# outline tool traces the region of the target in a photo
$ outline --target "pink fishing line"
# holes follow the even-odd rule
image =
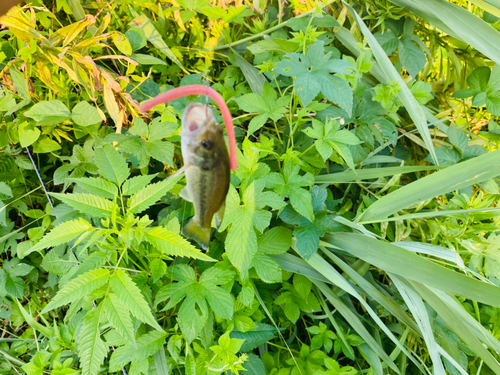
[[[230,166],[232,170],[236,170],[237,166],[236,143],[235,139],[234,126],[230,112],[222,96],[215,90],[209,87],[201,85],[187,85],[189,86],[184,86],[173,89],[154,98],[144,103],[140,107],[140,111],[147,111],[156,106],[179,98],[194,95],[206,95],[215,101],[220,108],[229,140],[230,162]]]

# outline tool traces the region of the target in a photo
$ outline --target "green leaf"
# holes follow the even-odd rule
[[[98,217],[110,217],[112,211],[113,203],[109,200],[96,195],[91,194],[71,193],[73,194],[55,193],[50,193],[50,195],[73,207],[82,213],[83,213]]]
[[[127,308],[120,299],[113,293],[109,293],[102,303],[104,311],[110,324],[113,326],[120,335],[135,347],[136,345],[133,326],[131,317]]]
[[[127,179],[130,174],[128,166],[124,157],[111,145],[109,144],[95,150],[95,161],[98,168],[99,172],[103,177],[119,186]]]
[[[66,181],[75,183],[81,187],[89,192],[105,198],[114,199],[118,194],[118,190],[116,185],[102,178],[68,178]]]
[[[282,254],[286,252],[290,249],[292,242],[292,232],[287,228],[279,226],[272,228],[268,231],[259,239],[258,244],[258,251],[267,254]]]
[[[40,139],[34,146],[33,149],[34,154],[35,153],[48,153],[61,149],[61,146],[55,141],[47,137]]]
[[[214,259],[206,255],[181,236],[170,231],[162,227],[153,227],[144,229],[143,232],[147,241],[165,254],[169,255],[192,258],[210,262],[214,262]]]
[[[12,69],[9,69],[10,76],[11,74],[12,81],[20,97],[24,99],[30,99],[29,91],[26,77],[20,72],[18,70],[10,68]]]
[[[68,119],[71,114],[68,108],[61,101],[57,100],[51,100],[49,101],[43,101],[36,104],[23,114],[25,116],[34,119],[38,124],[43,125],[51,125],[60,123]]]
[[[180,175],[175,177],[171,177],[160,182],[146,186],[130,197],[127,203],[130,212],[137,214],[143,211],[148,208],[154,204],[169,191],[174,187],[174,185],[184,176]]]
[[[277,330],[274,326],[258,322],[256,322],[257,328],[256,328],[249,332],[241,332],[235,331],[231,332],[230,337],[237,339],[244,339],[245,341],[241,347],[241,352],[248,352],[269,341],[275,337]]]
[[[448,138],[451,144],[453,144],[456,148],[462,152],[468,147],[468,138],[464,132],[456,127],[457,126],[452,126],[448,128]]]
[[[305,56],[297,53],[290,53],[285,55],[282,61],[278,63],[275,69],[277,74],[296,77],[294,86],[296,91],[304,106],[307,106],[321,91],[325,97],[342,108],[351,116],[352,106],[353,100],[352,91],[347,83],[339,78],[330,75],[330,73],[335,73],[350,74],[346,68],[355,68],[352,64],[343,60],[330,60],[331,52],[325,54],[323,41],[317,41],[314,45],[310,46]]]
[[[103,120],[96,108],[85,101],[82,101],[75,106],[72,111],[72,116],[71,114],[72,119],[77,125],[82,126],[89,126],[93,125],[100,124]]]
[[[163,65],[168,66],[168,65],[165,61],[160,59],[153,56],[141,54],[134,54],[129,57],[142,65]]]
[[[325,234],[325,239],[328,243],[341,249],[383,270],[446,292],[460,295],[466,298],[494,306],[500,307],[500,289],[496,286],[485,283],[438,265],[405,249],[366,236],[350,233]],[[411,263],[411,267],[406,266]]]
[[[12,190],[5,182],[1,181],[0,182],[0,199],[4,200],[5,199],[11,198],[13,197]]]
[[[110,284],[113,291],[116,295],[123,303],[127,307],[131,314],[141,321],[148,324],[158,330],[163,332],[163,331],[152,314],[149,306],[140,290],[127,273],[119,269],[110,278]]]
[[[148,142],[148,153],[155,159],[172,167],[174,166],[173,158],[174,156],[174,146],[171,142],[156,140],[158,141],[154,141]]]
[[[427,61],[425,53],[414,43],[411,37],[406,37],[401,40],[399,47],[399,56],[403,65],[411,76],[415,78],[425,65],[426,61]]]
[[[88,295],[96,289],[99,288],[108,282],[109,276],[109,269],[96,269],[87,272],[68,282],[52,299],[42,311],[41,314],[44,314],[52,310],[77,300]]]
[[[79,353],[82,370],[82,375],[97,375],[107,355],[108,348],[100,337],[100,325],[103,319],[103,307],[100,303],[95,309],[86,314],[83,324],[79,333]]]
[[[168,334],[162,331],[152,331],[140,337],[137,341],[137,347],[134,347],[128,344],[120,357],[119,362],[126,363],[130,361],[135,361],[149,358],[151,356],[163,347],[167,335]]]
[[[401,90],[398,95],[403,104],[414,122],[422,137],[424,142],[436,165],[438,164],[437,158],[435,154],[434,148],[427,124],[425,113],[423,109],[412,94],[410,90],[405,83],[399,73],[395,68],[385,53],[362,20],[354,10],[349,6],[347,6],[349,11],[354,18],[364,36],[368,38],[368,43],[375,58],[380,66],[380,79],[384,79],[386,83],[397,81]]]
[[[257,253],[254,258],[252,264],[260,279],[266,283],[276,283],[282,281],[282,272],[281,268],[277,262],[269,256],[259,253]]]
[[[153,175],[137,176],[129,179],[124,182],[122,188],[122,194],[125,195],[131,195],[136,193],[143,188],[149,184],[157,175],[158,174],[151,174]]]
[[[225,241],[226,252],[232,264],[243,273],[250,268],[252,260],[257,251],[257,237],[255,233],[253,219],[253,213],[251,209],[244,208],[239,210],[238,211],[238,220],[233,222]]]
[[[147,17],[146,15],[142,14],[137,17],[131,22],[131,26],[136,27],[143,30],[145,36],[150,43],[151,43],[159,50],[163,53],[176,64],[184,71],[186,71],[183,65],[172,51],[165,42],[159,32],[155,28],[151,21]]]
[[[143,30],[139,28],[135,27],[131,27],[125,34],[125,36],[129,41],[133,51],[136,51],[146,46],[147,42],[147,40]],[[132,54],[131,58],[135,60],[133,56]],[[162,61],[163,64],[167,65],[167,64]],[[142,55],[145,56],[149,56],[147,55]]]
[[[28,248],[23,252],[19,252],[18,254],[21,259],[33,252],[67,243],[73,240],[85,232],[91,229],[92,227],[88,222],[80,218],[81,219],[64,222],[56,227],[42,238],[35,246]]]
[[[112,38],[113,42],[120,52],[127,56],[131,55],[133,51],[131,44],[127,38],[121,33],[115,31],[112,35]]]
[[[258,69],[256,68],[246,60],[239,54],[236,51],[232,50],[234,54],[236,59],[236,63],[239,67],[243,73],[253,93],[260,95],[262,95],[264,86],[267,81],[264,75],[260,74]]]
[[[41,133],[41,132],[37,127],[35,123],[26,121],[19,125],[19,140],[22,147],[27,147],[37,141]]]
[[[361,215],[358,219],[359,222],[367,222],[371,220],[382,219],[403,209],[428,199],[478,183],[500,175],[500,151],[494,151],[444,169],[405,186],[383,197],[368,207]]]

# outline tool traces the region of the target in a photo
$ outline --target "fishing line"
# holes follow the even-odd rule
[[[28,147],[25,148],[25,149],[32,164],[46,196],[50,205],[53,210],[54,206],[52,201],[49,195],[43,180],[35,162]],[[3,85],[0,82],[0,90],[2,94],[3,97],[5,97],[5,93]],[[15,119],[16,121],[16,116],[14,112],[11,115],[14,121]],[[29,197],[32,208],[34,208],[30,197]],[[24,182],[26,187],[26,191],[28,191],[26,184],[26,182]]]

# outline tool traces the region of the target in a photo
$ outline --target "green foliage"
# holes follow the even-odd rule
[[[40,374],[157,373],[209,374],[338,375],[401,373],[494,374],[500,372],[499,309],[500,261],[498,257],[499,138],[498,73],[499,10],[493,2],[474,1],[465,8],[458,2],[415,0],[333,2],[271,1],[178,1],[174,4],[125,1],[103,5],[93,0],[45,2],[34,0],[1,19],[0,52],[2,95],[0,99],[0,317],[4,323],[0,345],[0,373]],[[174,87],[207,83],[224,97],[236,123],[238,169],[232,172],[224,218],[205,253],[180,234],[181,225],[194,213],[192,205],[179,197],[184,184],[180,142],[182,112],[187,105],[206,98],[184,97],[141,114],[138,104]],[[30,149],[36,169],[24,149]],[[38,173],[49,193],[41,188]]]

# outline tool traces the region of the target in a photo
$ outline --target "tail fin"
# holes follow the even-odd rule
[[[205,228],[201,227],[200,225],[191,218],[182,229],[182,233],[183,235],[196,241],[204,250],[208,249],[210,241],[211,227]]]

